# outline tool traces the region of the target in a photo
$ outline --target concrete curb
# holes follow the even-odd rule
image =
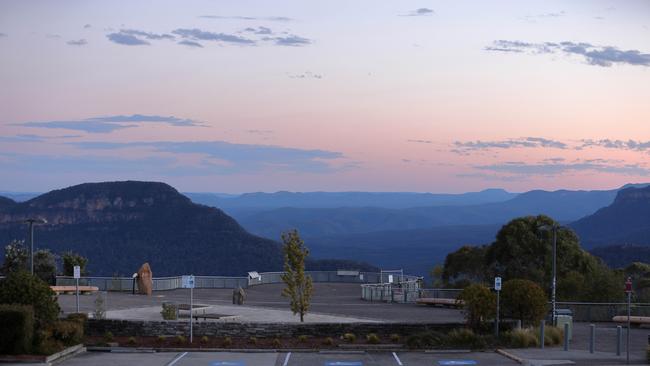
[[[85,352],[86,348],[81,344],[69,347],[61,351],[48,356],[35,356],[32,358],[22,358],[24,359],[15,358],[15,359],[10,356],[4,356],[0,360],[0,364],[5,363],[11,363],[27,365],[50,365],[55,362],[60,362],[69,358],[76,356],[77,354]]]
[[[526,360],[520,357],[506,351],[502,349],[496,349],[496,351],[495,352],[518,363],[520,364],[524,364]]]

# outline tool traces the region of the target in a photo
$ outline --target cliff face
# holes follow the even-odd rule
[[[584,245],[588,247],[605,245],[632,244],[650,245],[650,187],[643,188],[627,188],[620,191],[612,204],[599,210],[594,214],[581,219],[571,224],[579,235]]]
[[[36,230],[36,242],[38,248],[48,248],[57,253],[71,249],[90,258],[89,269],[96,275],[131,274],[144,262],[150,262],[156,275],[189,273],[243,275],[249,270],[281,270],[282,255],[279,245],[271,240],[259,238],[248,233],[233,219],[218,209],[195,204],[172,187],[164,183],[128,181],[124,182],[88,183],[50,192],[22,203],[0,202],[0,244],[4,245],[13,239],[23,239],[28,235],[26,225],[22,223],[26,218],[42,218],[47,220],[47,224],[38,226]]]

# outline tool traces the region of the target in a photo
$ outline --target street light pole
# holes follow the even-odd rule
[[[48,222],[44,219],[35,219],[32,218],[24,220],[24,222],[29,224],[30,238],[30,271],[33,276],[34,272],[34,224],[44,224]]]
[[[556,277],[557,245],[557,233],[558,227],[554,222],[553,227],[553,240],[552,257],[553,255],[552,264],[552,292],[551,296],[552,304],[552,323],[554,327],[556,324]]]

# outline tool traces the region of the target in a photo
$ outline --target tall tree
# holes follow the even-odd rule
[[[41,279],[50,285],[54,285],[56,280],[57,268],[55,255],[46,249],[37,250],[34,254],[34,274]]]
[[[88,262],[88,258],[82,256],[82,255],[70,251],[62,254],[63,264],[63,276],[73,276],[74,272],[74,266],[80,266],[80,271],[82,276],[87,275],[86,266]]]
[[[286,285],[281,294],[290,299],[290,307],[294,315],[300,313],[300,321],[304,323],[304,316],[308,311],[313,290],[312,279],[305,274],[305,262],[309,253],[296,229],[282,234],[283,248],[285,260],[284,267],[285,272],[282,276],[282,280]]]
[[[2,267],[2,271],[6,276],[10,273],[15,272],[21,270],[28,270],[29,256],[27,249],[24,244],[24,241],[18,240],[13,240],[11,243],[5,246],[5,255],[4,262]]]

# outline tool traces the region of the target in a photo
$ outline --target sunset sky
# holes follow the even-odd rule
[[[2,1],[0,8],[0,191],[44,191],[85,182],[130,179],[164,181],[183,191],[223,192],[278,191],[403,191],[462,192],[498,187],[517,192],[532,189],[608,189],[632,182],[650,182],[650,1],[383,1]]]

